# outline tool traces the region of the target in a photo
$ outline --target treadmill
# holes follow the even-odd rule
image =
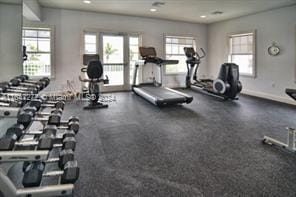
[[[142,97],[153,104],[160,107],[161,106],[178,104],[187,103],[192,103],[193,97],[184,93],[166,87],[162,87],[162,71],[161,67],[165,65],[173,64],[177,64],[180,62],[177,60],[165,60],[157,57],[155,47],[139,47],[139,51],[142,58],[142,60],[137,61],[135,65],[134,75],[133,80],[132,89],[134,93]],[[152,63],[156,65],[160,68],[160,82],[156,82],[155,77],[152,83],[144,83],[136,84],[139,68],[140,66],[144,66],[148,63]]]

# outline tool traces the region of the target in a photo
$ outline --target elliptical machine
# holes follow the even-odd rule
[[[100,83],[109,84],[109,81],[108,76],[104,76],[107,78],[103,79],[102,80],[103,71],[103,67],[100,60],[99,59],[99,55],[88,55],[84,54],[83,59],[84,65],[88,65],[87,66],[82,68],[80,72],[87,74],[87,77],[83,78],[79,75],[79,80],[86,86],[88,87],[88,93],[84,92],[85,96],[89,99],[89,105],[88,105],[83,108],[87,110],[89,109],[93,109],[106,108],[109,106],[106,104],[102,104],[104,103],[99,102],[100,92]]]
[[[205,51],[201,48],[201,55],[197,52],[191,47],[184,47],[184,51],[187,58],[186,62],[187,66],[186,87],[195,90],[202,90],[211,95],[227,100],[227,99],[236,100],[238,99],[238,94],[241,92],[242,88],[241,82],[239,80],[239,68],[237,64],[231,63],[225,63],[221,66],[218,78],[214,80],[210,79],[197,79],[197,71],[202,58],[204,58],[206,55]]]

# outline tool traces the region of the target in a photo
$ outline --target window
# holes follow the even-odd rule
[[[26,46],[26,50],[27,52],[28,58],[23,64],[23,73],[32,77],[36,77],[45,76],[50,77],[52,73],[52,40],[51,38],[53,37],[52,32],[50,28],[23,28],[22,37],[23,46]]]
[[[84,53],[87,54],[95,54],[99,53],[97,51],[97,37],[96,33],[85,33],[84,36]]]
[[[254,33],[246,33],[242,34],[238,34],[232,35],[229,38],[229,61],[238,65],[239,67],[240,75],[251,76],[255,76],[255,44]]]
[[[129,39],[129,50],[130,58],[129,56],[130,62],[130,84],[132,84],[134,72],[134,69],[136,61],[139,60],[139,56],[140,56],[139,52],[140,40],[139,36],[130,36]]]
[[[165,74],[176,74],[183,73],[187,72],[186,61],[186,57],[184,51],[184,47],[194,47],[195,49],[195,39],[192,37],[182,37],[170,36],[166,36],[165,39],[165,47],[166,59],[179,60],[179,64],[177,65],[166,65],[165,68]]]

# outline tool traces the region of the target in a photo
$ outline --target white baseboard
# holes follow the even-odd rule
[[[247,95],[258,97],[266,99],[275,101],[288,104],[295,105],[296,105],[296,102],[291,99],[283,97],[277,96],[276,96],[269,94],[261,92],[254,91],[248,90],[242,90],[242,92],[240,93]]]

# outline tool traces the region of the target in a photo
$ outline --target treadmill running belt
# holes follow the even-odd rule
[[[164,99],[180,99],[184,100],[185,98],[185,97],[174,92],[173,92],[161,87],[154,87],[152,86],[148,87],[142,86],[141,89],[151,93],[150,95],[152,96],[152,95],[159,98]]]
[[[135,93],[141,96],[150,102],[158,106],[162,106],[166,105],[184,103],[190,103],[193,99],[193,97],[184,93],[168,88],[159,87],[151,86],[142,86],[140,87],[134,87],[133,90]]]

